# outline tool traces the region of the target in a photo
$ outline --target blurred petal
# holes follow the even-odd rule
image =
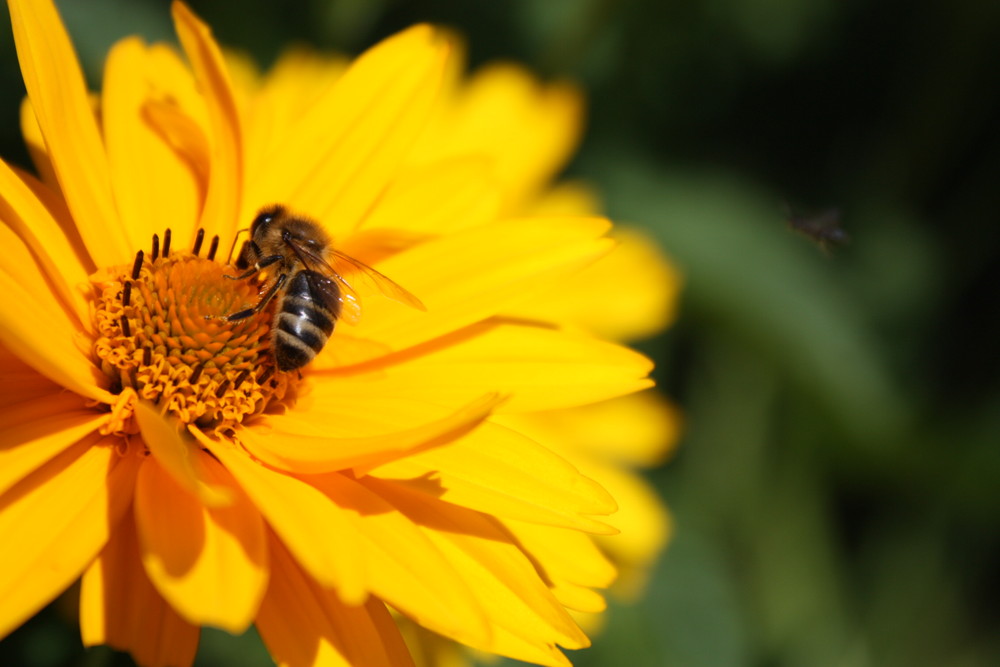
[[[119,523],[107,545],[83,575],[80,597],[80,627],[84,646],[105,645],[130,653],[139,665],[149,666],[158,665],[186,667],[192,664],[197,650],[200,628],[183,620],[155,589],[142,567],[134,522],[129,517]]]

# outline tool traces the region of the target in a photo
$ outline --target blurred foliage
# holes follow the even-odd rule
[[[677,519],[677,533],[644,600],[632,607],[613,606],[606,631],[592,649],[571,656],[579,665],[657,665],[975,666],[1000,664],[1000,370],[998,305],[1000,301],[1000,85],[1000,3],[836,0],[509,0],[473,3],[460,0],[303,0],[298,3],[191,1],[223,41],[268,62],[290,41],[355,52],[416,20],[448,24],[468,36],[471,64],[502,57],[526,62],[544,75],[579,79],[592,99],[588,137],[570,172],[602,187],[612,217],[643,224],[660,240],[687,277],[681,320],[666,336],[643,346],[657,360],[659,381],[686,412],[687,432],[675,462],[653,474]],[[59,0],[90,77],[98,82],[103,55],[113,40],[129,32],[160,40],[172,34],[166,0]],[[0,645],[0,665],[130,665],[127,658],[105,650],[80,651],[68,614],[57,603]],[[25,162],[16,124],[18,98],[23,94],[8,31],[0,34],[0,81],[7,103],[0,106],[0,150],[11,160]],[[788,229],[786,209],[806,214],[838,207],[852,244],[828,253]],[[256,636],[238,639],[206,631],[198,665],[267,665]]]

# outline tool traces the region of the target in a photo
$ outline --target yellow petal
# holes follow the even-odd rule
[[[294,46],[283,51],[251,98],[246,110],[244,130],[246,174],[256,174],[265,168],[265,160],[270,154],[283,150],[290,128],[296,128],[306,112],[327,96],[348,65],[346,58],[330,57],[316,53],[304,48]]]
[[[134,252],[119,218],[114,198],[105,151],[80,67],[67,34],[54,5],[48,0],[11,0],[8,4],[22,74],[56,175],[91,256],[98,266],[109,266],[126,262]]]
[[[300,479],[274,471],[250,459],[245,452],[230,443],[213,441],[196,430],[191,429],[199,441],[212,452],[228,470],[255,504],[270,526],[307,571],[322,585],[335,588],[345,603],[357,605],[364,601],[367,595],[363,573],[364,567],[355,544],[355,530],[344,510],[319,491]]]
[[[93,445],[83,442],[68,449],[5,493],[0,499],[0,535],[6,536],[6,547],[0,551],[0,636],[4,636],[67,588],[97,556],[127,508],[131,498],[137,458],[131,455],[121,458],[116,451],[115,440],[106,440]]]
[[[176,30],[180,41],[195,73],[195,77],[206,101],[211,138],[212,156],[207,194],[199,225],[206,230],[206,235],[220,234],[224,238],[231,238],[237,226],[238,207],[241,198],[243,173],[241,121],[222,53],[212,36],[209,27],[190,11],[184,3],[175,0],[172,9]]]
[[[144,44],[137,38],[128,38],[115,43],[106,60],[101,111],[110,172],[115,185],[116,200],[134,248],[146,247],[154,233],[162,236],[167,227],[171,229],[177,247],[192,238],[201,201],[200,182],[181,154],[176,153],[150,123],[145,110],[147,104],[160,92],[152,89],[159,72],[152,69],[156,63]]]
[[[417,527],[385,501],[361,484],[339,473],[308,477],[311,483],[348,511],[356,527],[371,588],[374,594],[396,609],[417,620],[422,626],[465,642],[483,642],[488,639],[489,631],[485,618],[466,582],[455,576],[450,565]]]
[[[351,334],[385,343],[392,349],[401,350],[453,331],[493,315],[519,301],[530,297],[533,291],[555,277],[572,274],[610,250],[612,241],[599,238],[609,229],[609,223],[602,219],[568,218],[508,220],[467,230],[428,242],[386,259],[377,268],[422,300],[428,312],[422,312],[374,294],[364,300],[364,318]]]
[[[44,183],[55,190],[59,189],[58,181],[48,153],[38,120],[29,98],[25,97],[22,101],[20,109],[20,123],[22,136],[36,171]]]
[[[29,248],[63,303],[74,316],[74,323],[79,328],[90,328],[90,315],[87,304],[78,286],[86,282],[88,273],[67,237],[45,207],[19,175],[0,160],[0,218],[22,241]]]
[[[359,57],[322,98],[284,135],[285,141],[261,161],[258,172],[250,175],[242,217],[248,219],[263,205],[281,202],[302,213],[320,220],[339,238],[354,229],[385,189],[405,154],[422,128],[437,93],[447,49],[429,26],[416,26],[382,42]]]
[[[80,349],[75,338],[80,329],[74,315],[70,314],[49,289],[47,279],[28,248],[6,225],[0,223],[0,244],[4,249],[0,262],[0,291],[4,296],[0,309],[0,341],[5,347],[39,372],[58,384],[79,394],[100,401],[110,403],[114,400],[109,393],[98,387],[107,380]],[[40,331],[47,332],[44,341],[39,340]]]
[[[507,197],[508,210],[518,210],[519,203],[546,183],[566,161],[576,144],[581,131],[583,99],[575,87],[566,83],[542,85],[524,68],[505,63],[496,63],[482,68],[458,90],[449,104],[422,138],[411,160],[418,162],[447,156],[473,153],[490,157],[495,163]]]
[[[439,499],[495,516],[607,534],[616,530],[586,515],[609,514],[617,509],[614,500],[606,491],[563,459],[514,431],[488,422],[468,435],[447,446],[418,453],[373,469],[370,474],[381,479],[390,479],[415,489],[433,489]]]
[[[507,313],[513,316],[574,325],[603,337],[618,340],[632,340],[650,336],[662,330],[675,318],[682,279],[651,238],[636,230],[617,227],[613,236],[619,242],[614,250],[578,273],[549,285],[537,299],[519,304]]]
[[[17,403],[62,393],[61,387],[40,374],[5,347],[0,343],[0,406],[8,407]]]
[[[590,589],[607,587],[615,580],[616,569],[597,547],[594,538],[574,530],[557,529],[533,523],[505,520],[504,525],[516,538],[524,550],[530,554],[537,567],[543,572],[555,597],[565,606],[573,610],[594,613],[603,611],[606,605],[602,595]],[[602,540],[609,543],[618,536],[612,536]]]
[[[175,481],[183,488],[197,497],[204,504],[215,507],[227,505],[233,502],[233,494],[230,488],[212,482],[204,466],[204,461],[198,454],[199,449],[196,442],[184,432],[184,426],[178,420],[162,415],[151,405],[137,399],[134,413],[144,441],[160,466],[172,475]]]
[[[399,175],[364,222],[364,229],[387,228],[438,235],[485,224],[495,219],[499,211],[501,196],[490,162],[479,156],[460,156],[417,168],[410,169]],[[345,252],[353,256],[361,257],[362,253],[345,246]]]
[[[0,431],[3,435],[0,445],[0,494],[4,493],[16,483],[67,448],[95,431],[103,423],[107,421],[107,415],[86,408],[82,398],[74,394],[62,392],[27,400],[0,408]]]
[[[83,576],[80,597],[80,628],[84,646],[107,645],[122,651],[128,651],[139,665],[188,667],[194,660],[201,628],[182,619],[154,588],[142,567],[134,522],[128,517],[121,521],[98,558],[87,569]]]
[[[460,404],[492,390],[511,397],[499,411],[516,412],[547,410],[592,403],[643,389],[653,385],[648,376],[653,366],[647,358],[624,347],[580,334],[494,319],[468,327],[460,332],[407,353],[388,358],[386,362],[399,361],[391,365],[374,367],[360,366],[324,371],[318,376],[338,380],[342,392],[378,393],[385,397],[427,398],[446,405]],[[336,391],[338,383],[331,382],[331,391]]]
[[[257,619],[257,627],[272,657],[282,667],[310,665],[323,666],[405,666],[414,664],[391,617],[381,601],[371,597],[363,606],[347,606],[332,592],[321,589],[302,570],[280,541],[272,536],[271,545],[271,580]]]
[[[490,518],[477,512],[453,506],[394,483],[366,477],[362,483],[392,504],[421,528],[425,534],[450,562],[456,575],[466,580],[479,600],[493,630],[492,638],[484,644],[471,643],[474,647],[520,659],[535,659],[540,654],[558,654],[553,645],[557,643],[567,648],[579,648],[589,645],[589,641],[564,609],[552,595],[531,562],[515,544],[511,536]],[[513,645],[499,646],[497,640],[505,631],[523,641],[526,647],[533,648],[532,655],[509,652]],[[567,664],[551,656],[544,664]]]
[[[462,436],[478,426],[504,399],[494,394],[481,397],[454,411],[412,400],[406,402],[410,411],[420,412],[425,421],[413,423],[411,415],[405,414],[407,425],[403,426],[397,420],[404,414],[402,410],[389,412],[384,423],[376,425],[379,434],[354,437],[331,437],[323,434],[334,430],[320,411],[303,419],[282,415],[271,418],[264,422],[274,430],[265,436],[251,429],[244,429],[238,436],[245,447],[257,458],[275,467],[306,474],[327,472],[352,468],[365,468],[398,458],[413,450],[440,446]],[[386,407],[392,399],[385,399],[368,407]]]
[[[143,465],[138,476],[135,501],[135,513],[146,571],[155,586],[176,611],[192,624],[218,627],[234,634],[243,633],[253,621],[267,582],[267,553],[264,525],[259,513],[223,468],[207,454],[198,451],[206,476],[215,486],[229,488],[234,498],[233,504],[220,508],[207,508],[175,482],[173,477],[152,460]]]
[[[620,465],[652,467],[664,463],[674,450],[678,441],[682,423],[677,408],[654,389],[576,408],[532,414],[504,415],[501,422],[523,432],[566,455],[584,454]]]

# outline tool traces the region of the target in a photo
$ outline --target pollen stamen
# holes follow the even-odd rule
[[[200,227],[197,231],[196,238],[192,249],[192,253],[195,257],[199,255],[204,238],[204,229]]]
[[[169,257],[170,246],[171,242],[171,232],[170,228],[167,228],[164,233],[164,237],[163,241],[162,252],[163,258],[165,259]]]
[[[122,296],[122,304],[125,308],[130,305],[131,295],[131,291],[132,283],[126,280],[123,287]]]
[[[214,261],[216,253],[218,249],[219,243],[219,237],[220,236],[216,235],[212,238],[207,256],[207,259]]]
[[[136,255],[133,266],[131,274],[131,278],[133,281],[138,280],[143,263],[144,255],[143,251],[139,250]]]
[[[152,242],[151,261],[154,262],[158,259],[159,253],[159,235],[154,233],[152,237]]]

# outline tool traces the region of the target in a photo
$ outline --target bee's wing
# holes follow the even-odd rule
[[[390,279],[362,262],[335,250],[330,251],[333,264],[311,247],[293,240],[288,241],[302,264],[311,271],[327,276],[338,284],[340,289],[337,298],[341,305],[340,318],[351,324],[357,324],[361,315],[360,297],[345,275],[369,287],[379,291],[388,297],[421,310],[427,310],[419,299]]]
[[[327,271],[319,271],[310,269],[305,275],[314,299],[321,303],[330,304],[334,302],[339,303],[337,318],[355,326],[360,320],[361,312],[358,297],[352,288],[338,276],[329,275]]]
[[[329,267],[339,276],[346,276],[355,281],[377,290],[387,297],[396,301],[410,306],[422,311],[427,310],[420,299],[380,272],[358,260],[336,250],[332,250],[331,255],[335,266]]]

